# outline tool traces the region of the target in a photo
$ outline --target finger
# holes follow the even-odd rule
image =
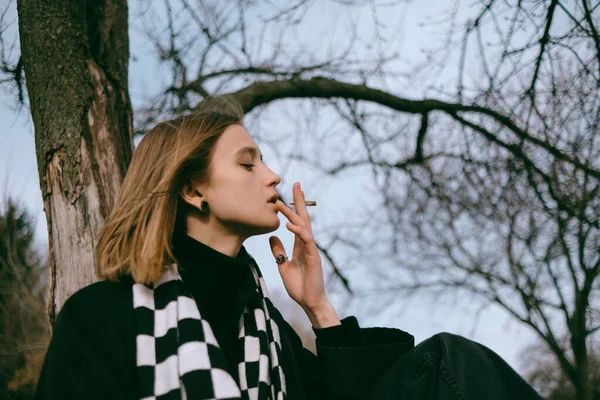
[[[293,187],[293,194],[295,205],[296,213],[305,219],[309,218],[305,202],[304,192],[302,191],[301,186],[299,182],[296,182]]]
[[[312,224],[310,215],[306,206],[306,203],[304,191],[302,191],[302,200],[301,202],[304,209],[304,217],[307,223],[306,227],[311,231],[312,231]]]
[[[269,242],[271,249],[274,258],[277,258],[277,256],[282,255],[285,257],[287,257],[285,249],[280,239],[276,236],[272,236],[270,237],[269,238]],[[278,267],[286,266],[289,262],[288,259],[281,264],[278,264]]]
[[[279,211],[283,213],[286,218],[292,223],[296,225],[303,226],[306,224],[306,221],[284,203],[280,200],[277,200],[276,204],[278,208]]]
[[[293,224],[287,221],[286,226],[289,230],[300,238],[305,244],[309,245],[314,243],[314,239],[311,232],[307,229]]]

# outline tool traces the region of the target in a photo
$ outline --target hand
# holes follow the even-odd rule
[[[295,183],[293,187],[293,195],[296,211],[295,212],[279,200],[276,202],[277,210],[283,213],[288,220],[286,226],[295,236],[293,251],[291,260],[287,260],[278,266],[286,290],[290,297],[295,301],[308,313],[321,314],[332,308],[325,293],[323,274],[320,255],[313,237],[310,217],[305,205],[305,198],[299,183]],[[280,239],[276,236],[270,236],[269,241],[274,258],[280,254],[287,256],[286,252]]]

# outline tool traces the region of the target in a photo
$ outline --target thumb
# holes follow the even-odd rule
[[[277,261],[277,257],[283,255],[284,258],[288,257],[287,256],[285,249],[280,239],[276,236],[272,236],[269,238],[269,242],[271,249],[272,253]],[[283,263],[277,265],[280,267],[280,268],[287,265],[289,261],[286,258]]]

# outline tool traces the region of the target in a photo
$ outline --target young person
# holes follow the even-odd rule
[[[320,255],[313,238],[305,196],[299,183],[293,186],[294,211],[279,200],[276,188],[281,178],[263,163],[260,149],[243,126],[241,109],[233,100],[224,97],[207,100],[201,112],[160,123],[145,135],[134,154],[115,206],[96,245],[96,263],[101,280],[76,292],[66,301],[57,318],[37,388],[36,399],[197,399],[442,399],[524,399],[540,397],[501,358],[483,346],[458,336],[441,333],[415,347],[413,336],[401,330],[389,328],[361,328],[353,315],[341,320],[325,294]],[[286,228],[296,235],[290,260],[279,238],[270,236],[269,243],[288,295],[304,309],[316,334],[317,356],[303,347],[300,339],[270,300],[259,267],[243,245],[246,238],[275,231],[280,225],[279,212],[287,218]]]

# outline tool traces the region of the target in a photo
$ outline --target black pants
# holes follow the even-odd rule
[[[485,399],[494,400],[507,399],[513,400],[543,399],[540,395],[528,384],[499,356],[489,348],[460,336],[447,333],[440,333],[428,339],[400,358],[388,371],[377,384],[369,399],[374,400],[395,400],[399,399],[416,400],[466,400]]]

